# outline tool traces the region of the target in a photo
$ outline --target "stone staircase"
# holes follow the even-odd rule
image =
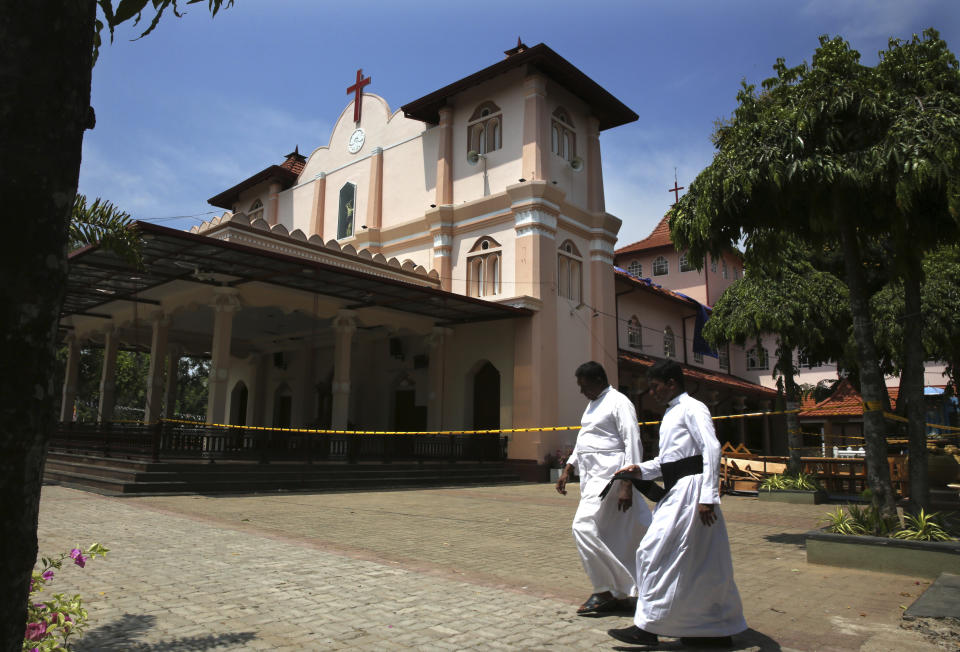
[[[116,496],[218,493],[268,493],[282,491],[347,491],[439,486],[455,486],[522,482],[521,477],[504,462],[410,463],[365,463],[351,464],[331,462],[258,464],[253,462],[218,461],[214,463],[198,461],[171,461],[159,462],[75,454],[52,451],[48,454],[43,481]]]

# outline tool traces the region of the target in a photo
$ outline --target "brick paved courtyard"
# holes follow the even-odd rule
[[[39,530],[41,554],[54,554],[78,544],[104,543],[112,552],[82,569],[64,567],[51,590],[83,593],[92,619],[87,636],[75,645],[77,650],[139,651],[182,650],[518,650],[617,649],[605,629],[630,625],[627,615],[595,619],[574,616],[574,609],[591,592],[568,531],[577,500],[575,488],[566,498],[556,494],[550,485],[523,485],[346,493],[110,498],[57,486],[43,487]],[[899,626],[900,612],[929,585],[929,580],[806,564],[802,533],[816,526],[827,507],[764,503],[748,497],[724,497],[736,576],[750,630],[734,638],[741,650],[942,650]],[[660,649],[681,649],[679,643],[666,638]]]

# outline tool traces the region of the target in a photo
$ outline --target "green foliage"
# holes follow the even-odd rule
[[[797,474],[775,474],[764,479],[759,486],[760,490],[770,491],[781,490],[795,490],[816,491],[822,488],[817,480],[813,476],[801,472]]]
[[[938,521],[939,513],[926,514],[922,508],[917,515],[908,514],[904,515],[905,527],[896,532],[892,536],[899,539],[919,541],[946,541],[952,539]]]
[[[849,514],[845,512],[842,506],[837,506],[835,510],[827,514],[820,522],[826,523],[826,528],[828,532],[845,535],[856,535],[863,534]]]
[[[85,246],[96,244],[114,253],[126,262],[139,268],[141,264],[141,253],[140,240],[136,227],[129,214],[119,209],[110,202],[97,198],[91,205],[87,206],[87,198],[81,194],[76,195],[69,228],[69,246],[72,251]]]

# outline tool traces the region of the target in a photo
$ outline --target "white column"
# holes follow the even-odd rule
[[[163,400],[163,416],[166,418],[175,418],[177,393],[178,385],[179,363],[182,353],[182,347],[176,344],[168,346],[167,368]]]
[[[238,292],[235,288],[217,287],[214,291],[214,302],[210,305],[214,310],[213,340],[211,350],[211,367],[208,385],[208,402],[206,419],[208,423],[226,423],[227,385],[229,378],[232,325],[234,314],[241,308]]]
[[[71,335],[66,338],[67,352],[67,357],[64,382],[62,392],[62,401],[60,415],[60,422],[72,422],[74,418],[74,407],[78,385],[80,350],[80,346],[75,336]]]
[[[166,359],[170,319],[162,314],[155,316],[152,322],[152,334],[149,367],[147,377],[146,400],[144,422],[149,423],[155,422],[159,419],[162,402],[164,364]]]
[[[441,430],[443,425],[444,385],[445,380],[444,375],[447,336],[453,331],[447,328],[435,327],[427,338],[429,359],[428,430]]]
[[[98,411],[98,422],[112,421],[115,403],[115,370],[118,346],[117,330],[110,326],[105,332],[105,339],[102,370],[99,390],[100,396]]]
[[[345,429],[348,423],[350,396],[351,362],[351,348],[353,335],[356,329],[356,317],[353,311],[341,310],[333,321],[335,336],[334,365],[334,374],[332,390],[332,421],[331,425],[333,429]]]

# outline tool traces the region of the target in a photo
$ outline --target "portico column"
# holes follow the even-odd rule
[[[214,289],[214,302],[210,305],[214,310],[214,322],[211,352],[211,366],[208,384],[208,402],[206,419],[208,423],[224,423],[226,418],[227,385],[229,378],[232,323],[234,315],[241,307],[238,292],[235,288],[218,287]]]
[[[154,316],[152,327],[152,334],[149,367],[147,377],[146,400],[144,422],[149,423],[156,422],[160,415],[164,366],[167,350],[167,344],[170,319],[163,315]]]
[[[351,354],[352,338],[356,328],[356,321],[355,312],[348,310],[341,310],[333,321],[335,336],[334,365],[334,374],[332,390],[332,412],[331,425],[333,429],[345,429],[348,423],[349,415],[351,376]]]
[[[163,402],[163,416],[167,418],[174,418],[176,410],[176,403],[178,387],[179,362],[182,354],[182,346],[175,344],[168,346],[168,354],[166,375]]]
[[[60,422],[72,422],[74,418],[74,406],[78,384],[80,350],[80,346],[75,336],[71,335],[66,338],[67,350],[67,357],[65,375],[62,393],[62,401],[60,415]]]
[[[429,350],[428,430],[441,430],[443,426],[444,384],[445,380],[444,375],[446,352],[446,344],[448,336],[452,331],[446,328],[434,327],[432,332],[427,337]]]
[[[105,333],[105,339],[101,379],[99,388],[100,396],[98,411],[98,421],[104,423],[112,420],[115,402],[115,370],[118,347],[117,330],[113,327],[109,327]]]

